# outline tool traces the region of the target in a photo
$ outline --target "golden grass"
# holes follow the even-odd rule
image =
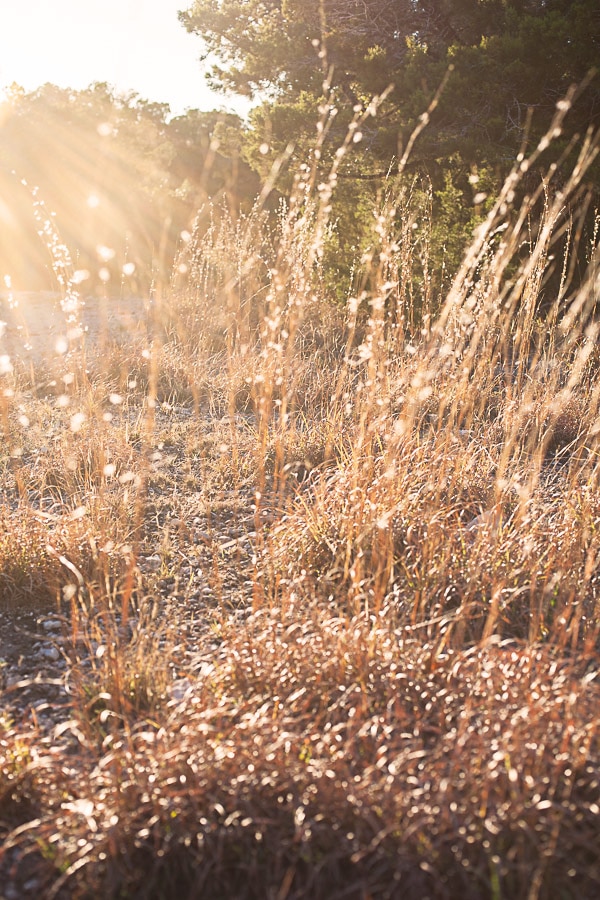
[[[395,231],[396,186],[391,183],[375,218],[372,251],[360,262],[346,310],[333,309],[323,291],[319,263],[335,177],[318,190],[310,166],[300,172],[296,192],[273,234],[259,211],[237,225],[225,221],[187,246],[193,285],[165,297],[146,334],[94,352],[85,346],[49,365],[43,378],[6,369],[4,383],[0,580],[3,600],[31,605],[54,598],[63,617],[69,693],[66,722],[44,733],[26,718],[0,729],[0,872],[18,891],[33,883],[39,896],[306,898],[332,897],[597,897],[599,886],[600,759],[598,698],[600,502],[598,475],[597,248],[591,248],[588,276],[572,290],[567,259],[557,296],[543,295],[569,200],[575,199],[596,147],[586,140],[574,170],[555,191],[550,175],[536,196],[515,201],[527,164],[519,162],[469,249],[448,298],[403,306],[411,230]],[[64,383],[65,366],[77,375]]]

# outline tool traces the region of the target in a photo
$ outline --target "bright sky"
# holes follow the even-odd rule
[[[187,33],[177,20],[177,10],[191,8],[192,0],[0,0],[0,99],[4,88],[15,82],[30,91],[47,82],[79,90],[96,81],[106,81],[120,91],[133,90],[149,101],[169,102],[173,113],[178,114],[189,108],[209,109],[234,106],[232,101],[210,92],[205,83],[200,57],[203,48],[200,37]],[[245,107],[235,104],[239,112]]]

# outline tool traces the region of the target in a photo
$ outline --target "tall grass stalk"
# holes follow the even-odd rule
[[[593,235],[587,276],[576,286],[569,253],[582,249],[583,178],[598,155],[594,136],[584,138],[570,170],[552,169],[529,196],[522,182],[561,127],[571,96],[536,149],[520,157],[466,253],[447,297],[433,298],[426,259],[411,273],[416,254],[407,172],[391,173],[374,209],[370,247],[356,263],[344,309],[332,304],[321,276],[332,199],[342,163],[379,100],[355,111],[347,137],[323,175],[333,103],[324,101],[314,149],[297,173],[290,199],[272,214],[267,198],[290,150],[249,216],[234,221],[226,209],[201,219],[181,258],[190,280],[161,290],[161,307],[145,334],[48,358],[33,379],[12,360],[1,368],[2,414],[0,584],[2,603],[42,609],[55,602],[65,627],[59,645],[68,663],[63,721],[45,731],[26,713],[0,719],[0,874],[17,892],[32,884],[40,896],[370,897],[596,897],[600,880],[597,828],[600,805],[598,659],[600,583],[599,404],[597,340],[598,247]]]

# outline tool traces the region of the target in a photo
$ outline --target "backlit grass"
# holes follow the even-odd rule
[[[596,897],[599,889],[600,759],[598,697],[600,507],[596,305],[598,289],[597,247],[589,246],[589,272],[574,289],[568,260],[555,259],[569,204],[576,199],[596,145],[586,140],[574,170],[516,202],[527,165],[520,161],[471,244],[448,297],[432,298],[428,285],[414,281],[406,307],[406,260],[413,258],[418,230],[395,227],[403,187],[390,182],[374,214],[372,249],[358,261],[345,309],[332,306],[320,268],[336,171],[319,186],[309,165],[299,172],[294,196],[270,230],[262,212],[193,237],[186,249],[190,283],[171,288],[141,334],[96,349],[79,334],[69,352],[49,356],[37,374],[10,362],[4,366],[0,578],[3,603],[58,605],[64,626],[62,651],[68,659],[68,709],[56,729],[42,732],[28,716],[0,725],[0,871],[19,891],[34,879],[40,896],[301,898],[368,897]],[[547,296],[548,273],[557,266],[565,272],[557,295]]]

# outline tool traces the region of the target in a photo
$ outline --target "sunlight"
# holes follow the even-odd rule
[[[198,206],[203,201],[204,155],[190,156],[187,142],[192,135],[202,147],[210,142],[207,129],[215,127],[210,114],[197,114],[171,124],[168,107],[143,100],[135,95],[119,96],[103,83],[78,92],[47,84],[31,93],[11,86],[1,109],[0,221],[4,230],[0,247],[0,274],[11,273],[17,290],[61,290],[69,283],[73,270],[90,272],[88,291],[119,292],[125,275],[128,291],[145,292],[160,270],[160,278],[168,278],[182,233],[189,229]],[[223,160],[212,164],[214,169],[231,166]],[[67,246],[73,263],[66,261]],[[179,190],[170,195],[172,184]]]
[[[318,900],[343,897],[502,899],[600,898],[600,230],[600,83],[581,85],[600,43],[598,0],[460,0],[99,0],[0,0],[0,84],[6,85],[0,103],[0,886],[0,897],[183,897]],[[174,113],[202,78],[197,63],[188,84],[177,50],[196,42],[222,91],[237,90],[259,103],[247,119],[212,108]],[[188,4],[183,21],[193,34],[180,31],[174,9]]]
[[[177,18],[177,11],[187,4],[181,0],[107,0],[100,4],[82,3],[77,0],[58,0],[50,5],[44,0],[32,0],[28,4],[4,3],[0,12],[0,98],[11,83],[16,82],[30,92],[47,82],[80,90],[94,82],[108,82],[122,92],[134,91],[153,101],[168,102],[174,111],[182,112],[186,108],[210,108],[223,102],[207,88],[199,58],[201,50],[197,39],[186,33]],[[168,59],[168,66],[159,62]]]
[[[0,127],[5,121],[10,112],[12,103],[11,96],[11,87],[7,86],[3,89],[0,85]]]

